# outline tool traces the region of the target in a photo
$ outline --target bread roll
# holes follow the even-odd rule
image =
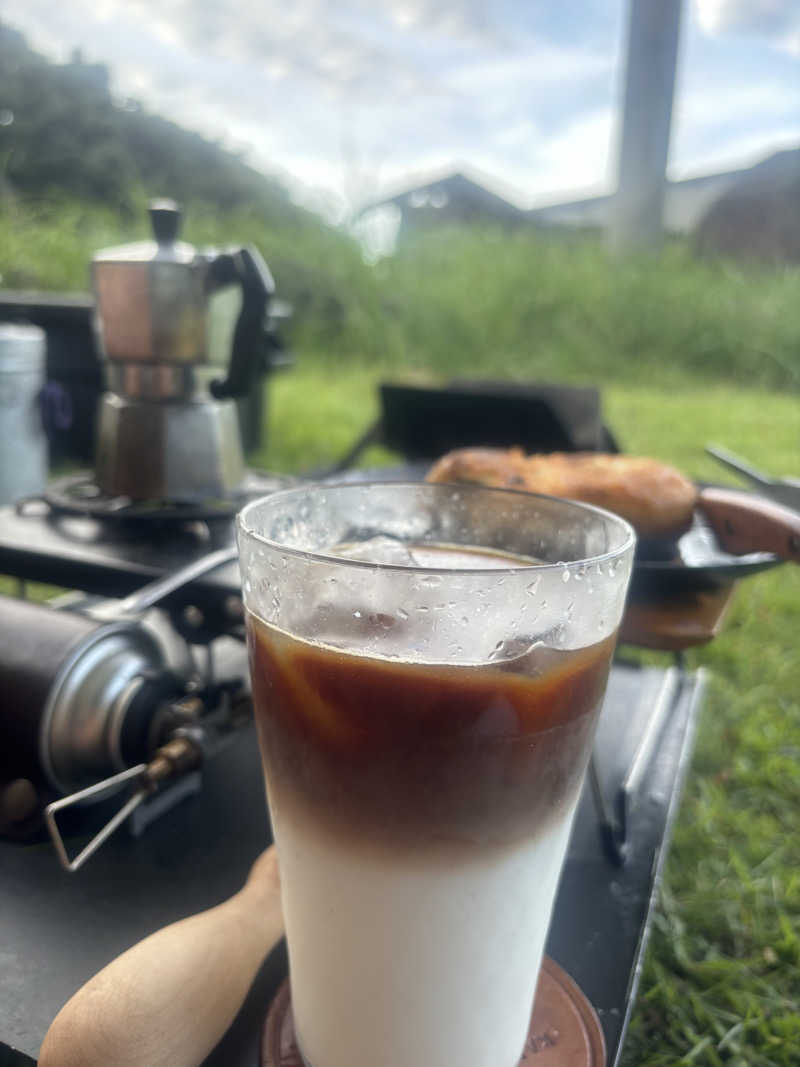
[[[607,453],[561,453],[525,455],[520,449],[507,450],[468,448],[450,452],[435,463],[426,478],[429,482],[452,483],[470,483],[535,492],[581,501],[605,508],[627,519],[640,537],[652,540],[675,540],[690,526],[697,497],[696,486],[675,468],[649,458]]]

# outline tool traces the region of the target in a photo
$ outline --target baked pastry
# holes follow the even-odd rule
[[[616,513],[629,521],[640,537],[653,540],[674,540],[690,527],[698,492],[693,483],[673,467],[649,458],[607,453],[559,453],[526,455],[519,449],[504,450],[477,448],[465,448],[450,452],[437,461],[427,475],[427,481],[445,483],[470,483],[535,492],[591,503]]]

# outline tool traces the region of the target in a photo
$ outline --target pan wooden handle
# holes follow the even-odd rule
[[[283,932],[277,864],[272,846],[257,860],[243,889],[221,905],[166,927],[143,940],[110,963],[72,997],[51,1024],[40,1052],[39,1067],[198,1067],[226,1032],[238,1011],[263,960]]]
[[[800,563],[800,513],[769,500],[746,492],[719,488],[704,488],[699,495],[698,506],[710,524],[720,544],[725,551],[738,555],[754,552],[770,552],[785,560]]]

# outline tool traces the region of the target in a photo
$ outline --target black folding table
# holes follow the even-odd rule
[[[203,769],[202,789],[175,806],[134,840],[123,828],[78,874],[62,872],[49,842],[0,842],[0,1067],[32,1063],[51,1020],[70,995],[94,973],[136,941],[164,925],[220,902],[240,887],[254,858],[270,839],[255,732],[250,727]],[[582,795],[557,900],[547,950],[580,985],[598,1012],[607,1042],[609,1065],[617,1064],[633,1004],[662,867],[692,748],[692,737],[705,686],[702,673],[692,675],[665,660],[664,668],[641,668],[618,661],[613,668],[595,750],[595,760]],[[187,535],[159,543],[93,536],[91,520],[35,524],[7,509],[0,509],[0,573],[106,594],[122,595],[214,546]],[[216,1067],[255,1067],[260,1028],[272,995],[286,974],[286,953],[281,946],[267,959],[236,1021],[206,1064]],[[222,604],[239,592],[235,566],[205,577],[191,595]]]

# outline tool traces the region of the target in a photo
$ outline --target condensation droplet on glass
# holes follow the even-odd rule
[[[407,620],[409,617],[408,612],[402,608],[397,608],[397,616],[402,620]]]
[[[246,579],[244,584],[244,588],[247,593],[250,593],[252,590],[252,586],[251,582],[248,577],[248,579]]]
[[[361,619],[362,617],[362,612],[359,610],[355,610],[352,614],[353,618],[357,619]]]
[[[422,613],[428,613],[430,608],[426,605],[418,605],[416,608],[417,612]]]
[[[427,586],[425,587],[434,588],[441,585],[442,580],[441,576],[433,574],[425,575],[420,578],[420,584]]]
[[[531,596],[535,596],[537,592],[541,582],[541,575],[537,575],[528,585],[526,589],[527,594]]]
[[[465,626],[469,625],[469,620],[466,616],[462,616],[461,619],[461,625]]]
[[[569,569],[565,565],[565,568],[562,573],[562,582],[566,583],[570,581],[571,573]]]

